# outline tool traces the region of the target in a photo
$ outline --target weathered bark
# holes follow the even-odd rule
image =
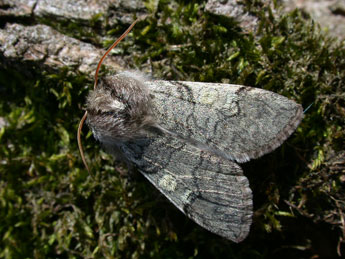
[[[128,0],[105,0],[101,1],[95,0],[56,0],[52,1],[48,0],[0,0],[0,15],[3,16],[24,17],[32,17],[41,18],[45,17],[54,19],[58,19],[72,21],[83,21],[87,23],[96,15],[101,14],[105,14],[110,20],[110,25],[117,22],[130,23],[133,19],[133,13],[139,15],[146,12],[142,1]]]
[[[23,63],[43,69],[58,69],[64,66],[76,67],[76,71],[92,74],[104,50],[89,43],[93,41],[92,36],[81,35],[72,37],[66,36],[67,27],[62,33],[54,29],[71,24],[79,26],[86,33],[92,31],[93,27],[97,27],[99,40],[104,40],[105,27],[117,24],[130,24],[134,20],[134,15],[139,16],[143,15],[146,11],[142,1],[110,0],[99,1],[95,0],[0,0],[0,22],[1,26],[0,33],[0,57],[3,65],[10,65],[18,68],[22,67]],[[214,14],[230,16],[237,20],[245,30],[255,31],[257,24],[256,18],[245,12],[241,5],[234,1],[217,1],[209,0],[206,5],[205,10]],[[106,58],[104,65],[113,70],[122,70],[126,63],[122,59],[113,57]],[[334,26],[340,26],[344,23],[333,23]],[[339,15],[335,18],[339,19],[343,16]],[[94,21],[100,23],[95,26]],[[329,12],[333,11],[328,8]]]
[[[205,11],[209,12],[216,15],[221,15],[231,17],[233,18],[240,23],[240,27],[249,32],[252,31],[256,31],[258,23],[257,18],[257,17],[251,15],[243,9],[245,8],[235,0],[222,1],[214,0],[208,0],[208,1],[205,7]]]
[[[299,8],[310,14],[313,19],[320,24],[321,28],[326,31],[331,35],[341,40],[345,39],[345,0],[330,0],[326,1],[322,0],[307,1],[291,0],[284,0],[285,10],[290,11],[296,8]]]
[[[134,14],[140,15],[144,13],[144,8],[141,1],[122,1],[112,0],[102,1],[90,0],[86,1],[82,0],[58,0],[54,1],[44,0],[0,0],[0,20],[2,24],[0,31],[0,55],[1,63],[6,66],[11,66],[18,69],[29,66],[46,70],[55,70],[65,66],[75,68],[75,71],[93,75],[98,62],[104,53],[104,49],[96,47],[77,38],[68,36],[42,23],[45,21],[56,28],[59,28],[59,22],[65,22],[74,23],[87,30],[92,26],[92,21],[96,15],[100,15],[100,20],[107,20],[107,25],[112,25],[116,23],[129,24],[133,22]],[[109,69],[118,71],[123,70],[125,62],[120,58],[109,56],[104,63]]]
[[[51,69],[55,70],[65,66],[74,67],[80,72],[93,75],[97,65],[105,50],[96,48],[92,45],[64,35],[46,25],[24,26],[20,24],[6,24],[5,28],[0,31],[0,50],[2,55],[2,59],[3,64],[11,65],[17,67],[17,64],[29,62],[43,69]],[[116,70],[121,70],[121,67],[112,56],[105,60],[104,64]]]

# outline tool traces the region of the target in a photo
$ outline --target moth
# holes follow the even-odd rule
[[[175,81],[151,80],[139,72],[123,72],[114,76],[106,76],[97,87],[98,70],[106,55],[127,35],[134,25],[136,20],[127,30],[107,51],[98,64],[95,77],[95,89],[87,96],[86,111],[78,127],[78,142],[84,164],[89,171],[84,157],[80,137],[80,133],[85,119],[95,138],[110,152],[117,154],[133,165],[180,210],[199,225],[212,232],[235,242],[241,242],[248,234],[252,220],[253,208],[252,194],[248,180],[238,164],[257,158],[276,149],[295,131],[303,116],[302,106],[278,94],[264,90],[240,85]]]

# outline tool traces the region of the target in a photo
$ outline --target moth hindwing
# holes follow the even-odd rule
[[[109,151],[121,153],[122,157],[136,166],[152,184],[156,187],[179,209],[198,224],[212,232],[235,242],[240,242],[248,235],[252,216],[252,196],[248,181],[237,162],[244,162],[261,156],[277,148],[297,127],[303,116],[302,107],[289,99],[269,91],[237,85],[191,82],[149,81],[143,74],[126,72],[112,77],[105,78],[99,87],[89,96],[87,104],[88,122],[95,136]]]

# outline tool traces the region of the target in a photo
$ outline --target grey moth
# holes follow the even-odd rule
[[[257,158],[277,148],[295,131],[303,116],[302,106],[293,101],[270,91],[239,85],[211,83],[151,80],[139,72],[124,72],[117,75],[105,77],[87,98],[86,111],[79,128],[80,131],[85,118],[95,137],[111,153],[119,154],[128,162],[132,164],[181,211],[199,225],[212,232],[235,242],[241,242],[248,234],[252,220],[253,208],[252,195],[248,180],[238,164]],[[80,136],[77,137],[81,148]]]

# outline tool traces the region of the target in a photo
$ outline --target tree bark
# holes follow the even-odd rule
[[[33,69],[56,70],[66,66],[74,68],[74,72],[80,72],[88,74],[92,76],[96,68],[98,62],[104,53],[104,49],[92,44],[92,37],[85,36],[77,37],[67,36],[68,26],[72,24],[82,30],[89,31],[91,27],[97,27],[101,40],[106,38],[104,36],[106,26],[112,26],[115,24],[129,24],[133,22],[133,14],[143,14],[145,9],[141,1],[126,1],[108,0],[104,1],[88,0],[57,0],[53,1],[45,0],[0,0],[0,20],[1,24],[0,35],[0,58],[3,66],[9,66],[21,70]],[[109,56],[103,63],[111,70],[122,71],[125,63],[121,58]],[[60,33],[56,28],[62,28]],[[99,23],[95,26],[95,20]]]

